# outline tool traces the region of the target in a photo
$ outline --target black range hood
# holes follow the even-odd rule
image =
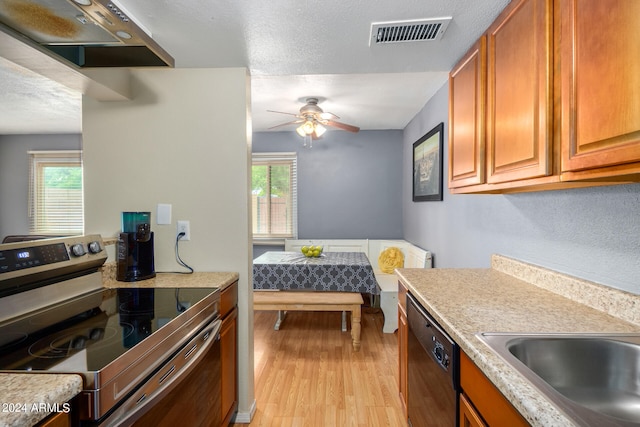
[[[56,58],[80,68],[107,67],[174,67],[174,59],[164,50],[115,2],[108,0],[1,0],[0,5],[0,30]]]

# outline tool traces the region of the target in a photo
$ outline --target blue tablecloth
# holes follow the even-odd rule
[[[257,290],[304,290],[354,292],[367,293],[378,295],[381,291],[376,281],[371,264],[365,254],[361,252],[327,252],[316,258],[308,258],[298,252],[267,252],[253,260],[253,288]]]

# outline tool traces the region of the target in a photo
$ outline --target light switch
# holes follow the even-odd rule
[[[172,204],[158,204],[157,207],[157,217],[156,215],[158,225],[166,225],[171,224],[171,214]]]

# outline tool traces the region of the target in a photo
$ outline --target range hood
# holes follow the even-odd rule
[[[0,0],[0,30],[60,60],[80,68],[105,67],[175,67],[174,59],[165,51],[115,2],[107,0]]]

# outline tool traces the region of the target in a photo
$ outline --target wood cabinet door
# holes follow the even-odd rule
[[[474,363],[463,351],[460,351],[460,381],[463,392],[486,423],[491,426],[528,427],[530,425]]]
[[[486,425],[480,416],[475,410],[464,394],[459,394],[459,427],[486,427]]]
[[[49,416],[39,423],[38,422],[37,427],[70,427],[71,425],[70,415],[68,413],[60,412],[61,413],[56,413]]]
[[[553,132],[553,90],[552,59],[553,27],[552,0],[513,0],[488,30],[487,121],[487,149],[488,163],[487,182],[496,183],[540,177],[552,174]]]
[[[562,171],[575,171],[606,166],[613,166],[640,161],[640,21],[640,0],[560,0],[561,68],[562,123],[561,127],[562,149]]]
[[[238,294],[238,286],[237,282],[235,282],[228,286],[221,292],[220,301],[220,314],[223,319],[237,306]]]
[[[220,379],[221,387],[222,426],[228,426],[236,410],[238,405],[238,309],[236,306],[237,296],[237,284],[225,289],[234,297],[228,301],[220,332],[220,361],[222,374]]]
[[[454,188],[485,183],[485,129],[486,81],[486,38],[482,36],[452,70],[449,77],[449,188]]]

